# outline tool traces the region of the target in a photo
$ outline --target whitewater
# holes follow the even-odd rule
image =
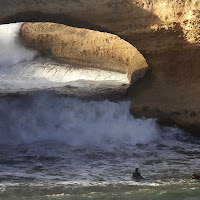
[[[128,86],[128,80],[126,74],[96,69],[86,68],[57,63],[51,59],[42,57],[38,51],[24,47],[20,40],[19,33],[22,23],[0,25],[0,199],[82,199],[139,199],[161,200],[174,199],[200,199],[200,184],[191,182],[190,178],[193,173],[199,173],[200,157],[200,140],[177,128],[159,126],[154,119],[136,119],[129,113],[130,103],[125,97],[125,91]],[[145,178],[142,182],[137,182],[131,179],[132,173],[137,166]]]

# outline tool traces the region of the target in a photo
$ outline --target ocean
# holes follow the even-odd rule
[[[196,138],[175,127],[164,127],[157,124],[155,119],[136,119],[129,113],[130,102],[125,96],[125,91],[128,86],[127,74],[123,74],[95,69],[85,69],[65,64],[60,64],[50,59],[41,57],[39,52],[25,48],[20,42],[19,33],[21,23],[0,25],[0,200],[19,200],[24,199],[45,200],[49,199],[86,200],[90,199],[107,200],[174,200],[182,199],[189,200],[200,200],[200,182],[191,182],[192,173],[199,173],[200,159],[200,138]],[[131,179],[132,173],[137,167],[144,178],[142,181],[135,181]]]

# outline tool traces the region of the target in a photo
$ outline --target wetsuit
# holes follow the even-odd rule
[[[199,176],[195,174],[192,176],[192,179],[200,179],[200,176]]]
[[[143,179],[143,178],[140,173],[135,171],[134,173],[133,171],[132,179]]]

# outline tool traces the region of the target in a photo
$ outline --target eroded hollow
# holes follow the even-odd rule
[[[51,23],[39,23],[27,23],[23,24],[20,31],[20,35],[23,43],[28,47],[34,48],[43,52],[60,62],[74,64],[81,67],[85,67],[96,68],[111,71],[123,73],[127,73],[127,76],[130,82],[132,77],[132,83],[136,81],[140,78],[147,72],[148,66],[145,59],[142,55],[134,46],[117,36],[116,35],[104,32],[95,31],[88,29],[77,28],[61,24]]]

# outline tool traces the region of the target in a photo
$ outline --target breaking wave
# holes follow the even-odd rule
[[[48,94],[43,92],[26,96],[20,96],[11,100],[6,97],[0,99],[0,143],[10,143],[14,144],[29,143],[47,140],[56,140],[75,145],[96,144],[119,144],[128,143],[133,144],[142,143],[146,143],[160,138],[160,128],[156,123],[154,119],[135,119],[129,112],[129,102],[124,101],[117,103],[106,101],[94,101],[86,102],[73,98],[59,97],[53,94]],[[123,83],[129,83],[126,74],[123,74],[96,69],[84,69],[56,63],[48,59],[40,58],[35,58],[38,52],[25,48],[20,42],[19,33],[22,23],[0,25],[0,89],[1,93],[14,93],[18,91],[34,88],[38,91],[45,88],[58,87],[62,87],[68,84],[79,86],[84,83],[76,80],[86,80],[85,85],[90,80],[95,81],[87,85],[89,89],[94,82],[102,81],[104,83],[109,80],[115,87],[118,82]],[[73,80],[77,84],[72,84]]]
[[[97,144],[117,144],[128,143],[132,144],[141,143],[148,143],[148,142],[159,138],[159,134],[160,130],[154,119],[142,120],[144,119],[135,119],[129,112],[129,102],[124,101],[122,102],[116,103],[108,101],[101,101],[99,102],[95,101],[85,102],[77,99],[71,98],[57,97],[50,94],[38,94],[33,96],[23,97],[13,100],[9,102],[5,100],[0,99],[0,143],[12,143],[16,144],[25,143],[29,143],[48,140],[65,142],[65,143],[74,145]]]
[[[14,65],[23,61],[28,61],[33,60],[37,53],[37,51],[31,50],[24,47],[21,43],[19,37],[19,33],[21,26],[24,23],[16,23],[12,24],[0,25],[0,67],[6,67]]]

